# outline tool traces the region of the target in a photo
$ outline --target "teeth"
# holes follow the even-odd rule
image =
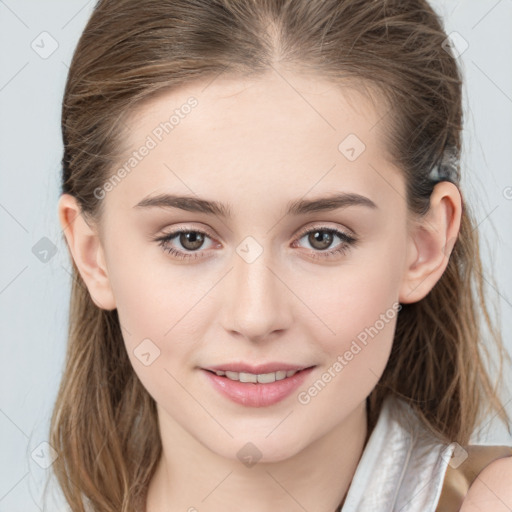
[[[248,382],[253,383],[271,383],[277,380],[282,380],[289,377],[293,376],[299,370],[293,370],[285,371],[284,370],[275,372],[263,374],[255,374],[243,372],[221,371],[216,371],[215,373],[220,376],[224,376],[231,380],[238,381],[246,383]]]

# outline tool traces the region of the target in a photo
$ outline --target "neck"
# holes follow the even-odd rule
[[[364,400],[344,421],[291,457],[277,462],[259,462],[249,467],[244,466],[236,457],[229,459],[214,453],[182,430],[167,417],[162,426],[162,414],[159,410],[160,431],[166,433],[162,438],[162,456],[148,488],[145,512],[210,511],[238,512],[242,503],[245,512],[265,512],[278,509],[294,512],[313,510],[338,511],[343,503],[358,463],[368,438],[366,405]]]

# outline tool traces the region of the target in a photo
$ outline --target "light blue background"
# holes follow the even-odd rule
[[[0,0],[0,177],[0,222],[2,238],[2,261],[0,279],[0,298],[2,349],[0,380],[0,512],[29,512],[41,510],[41,491],[48,469],[41,468],[31,457],[31,452],[47,439],[48,424],[61,374],[65,351],[71,267],[57,217],[61,156],[60,109],[66,75],[73,50],[95,2],[80,0],[22,0]],[[463,165],[463,188],[474,211],[484,241],[483,248],[486,268],[495,270],[499,293],[502,331],[508,350],[512,353],[512,187],[512,161],[512,67],[510,58],[512,45],[512,0],[439,1],[432,4],[445,17],[447,34],[456,30],[470,45],[461,57],[465,79],[465,123]],[[478,439],[492,443],[512,443],[502,425],[490,423]],[[57,252],[47,263],[41,262],[31,250],[44,236],[56,244]],[[39,44],[40,52],[51,50],[52,37],[59,46],[48,58],[43,58],[30,46]],[[510,391],[505,391],[503,398],[512,416],[512,404]],[[49,510],[66,510],[56,504]],[[39,36],[44,30],[52,36]],[[46,38],[44,48],[40,38]]]

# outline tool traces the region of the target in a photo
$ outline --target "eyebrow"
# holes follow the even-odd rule
[[[216,201],[203,199],[198,197],[190,196],[182,196],[170,194],[161,194],[154,196],[145,198],[135,205],[134,208],[149,208],[153,207],[162,208],[176,208],[191,212],[203,213],[210,214],[229,219],[233,217],[230,206]],[[287,210],[285,215],[295,215],[297,216],[309,213],[329,211],[352,206],[362,206],[374,209],[378,209],[378,207],[373,201],[366,197],[355,193],[338,193],[331,196],[309,200],[303,199],[294,200],[287,203]]]

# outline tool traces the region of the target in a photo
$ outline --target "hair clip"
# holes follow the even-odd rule
[[[453,148],[447,148],[443,153],[441,159],[431,170],[429,174],[429,179],[434,182],[449,181],[457,185],[459,183],[460,179],[458,167],[458,162],[457,151]]]

